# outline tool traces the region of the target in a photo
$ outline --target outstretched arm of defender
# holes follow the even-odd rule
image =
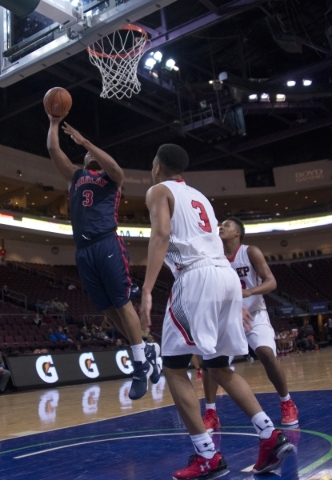
[[[146,197],[146,203],[150,212],[151,224],[151,236],[149,241],[147,265],[145,279],[142,290],[141,308],[140,315],[143,330],[151,325],[150,313],[152,306],[152,298],[151,293],[162,265],[168,248],[170,236],[170,225],[171,217],[169,203],[169,195],[172,195],[169,189],[163,185],[156,185],[148,190]]]
[[[59,140],[59,125],[64,117],[55,117],[48,115],[50,121],[50,125],[48,133],[47,142],[47,147],[51,158],[56,168],[62,177],[70,184],[75,172],[79,168],[72,164],[70,160],[60,147]]]
[[[255,270],[258,276],[261,278],[262,282],[261,284],[252,288],[242,290],[243,298],[246,298],[252,295],[261,295],[266,294],[272,291],[276,288],[277,284],[275,278],[272,273],[265,259],[263,254],[260,249],[254,246],[249,246],[247,250],[248,255],[249,259]]]
[[[118,164],[112,157],[102,150],[93,144],[72,127],[66,122],[64,122],[63,131],[68,135],[78,144],[83,146],[86,150],[90,152],[91,156],[96,160],[101,167],[116,184],[120,187],[124,180],[124,173],[122,169]]]

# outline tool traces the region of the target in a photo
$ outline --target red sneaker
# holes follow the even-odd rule
[[[298,424],[298,410],[296,406],[292,400],[291,399],[283,403],[281,400],[281,405],[282,417],[281,424],[286,426],[290,426]]]
[[[260,439],[260,445],[259,456],[257,461],[253,468],[253,474],[259,474],[272,471],[276,469],[280,466],[282,462],[289,454],[295,450],[294,444],[291,444],[287,437],[279,430],[274,430],[271,437],[268,439]]]
[[[199,380],[203,378],[202,371],[201,367],[200,369],[199,367],[197,370],[196,380]]]
[[[189,457],[188,466],[184,468],[173,473],[173,480],[198,480],[202,478],[205,480],[209,480],[220,476],[228,472],[227,468],[227,464],[225,460],[222,456],[220,452],[217,452],[212,459],[207,459],[201,456],[196,454]]]
[[[207,432],[210,433],[217,429],[221,428],[221,425],[217,414],[215,410],[213,409],[207,409],[203,418],[203,422]]]

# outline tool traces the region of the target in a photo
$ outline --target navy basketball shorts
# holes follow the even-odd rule
[[[84,287],[88,293],[95,307],[98,311],[102,311],[112,306],[116,308],[120,308],[127,304],[130,298],[130,289],[132,282],[129,270],[129,256],[125,245],[123,239],[114,232],[107,237],[103,239],[84,247],[77,249],[76,254],[76,261],[80,277]]]

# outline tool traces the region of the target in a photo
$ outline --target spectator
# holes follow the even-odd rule
[[[117,338],[115,343],[115,347],[119,348],[119,349],[123,348],[128,347],[128,346],[124,340],[120,338]]]
[[[10,371],[5,368],[4,362],[0,352],[0,394],[3,394],[5,390],[10,377],[11,377],[11,375]]]
[[[309,334],[314,336],[315,334],[314,330],[311,324],[309,323],[311,322],[309,322],[305,324],[304,327],[303,326],[305,332],[309,335]]]
[[[109,320],[107,316],[105,316],[104,315],[103,320],[100,326],[100,331],[104,332],[110,338],[115,342],[116,338],[117,331],[110,321]]]
[[[83,340],[89,340],[91,337],[91,335],[88,331],[86,326],[82,326],[80,330],[79,331],[76,336],[76,340],[82,341]]]
[[[329,318],[327,322],[327,323],[324,324],[325,329],[326,327],[327,335],[327,339],[331,344],[332,342],[332,318]]]
[[[91,327],[90,334],[91,332],[91,339],[97,340],[101,338],[99,334],[103,332],[98,332],[95,327]],[[105,333],[106,338],[108,338],[106,334]]]
[[[58,326],[58,330],[55,334],[56,337],[58,341],[66,341],[64,342],[72,341],[67,335],[62,326]]]
[[[68,307],[68,304],[65,302],[61,303],[57,297],[55,298],[54,298],[51,304],[52,307],[56,309],[61,311],[65,311]]]
[[[96,331],[95,332],[96,339],[106,340],[110,339],[109,338],[105,331],[99,330],[101,331],[97,331],[94,329],[92,329],[91,330],[92,333],[92,330]],[[114,341],[113,342],[114,344]]]
[[[299,332],[297,340],[297,345],[299,348],[301,350],[305,352],[307,350],[312,350],[316,347],[314,347],[314,342],[311,337],[310,340],[303,326]]]
[[[36,312],[35,318],[34,316],[31,322],[32,325],[36,325],[40,327],[41,326],[43,322],[41,317],[38,312],[37,314]]]
[[[47,331],[47,340],[51,341],[52,342],[57,342],[58,340],[54,332],[52,327],[49,327]]]
[[[93,327],[96,331],[97,333],[99,330],[98,324],[97,326],[94,322],[94,320],[91,325],[91,330]]]

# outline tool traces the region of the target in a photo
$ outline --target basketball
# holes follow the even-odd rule
[[[46,113],[56,117],[61,117],[67,115],[72,105],[72,98],[70,94],[66,89],[59,87],[55,87],[49,90],[48,90],[44,97],[43,102]]]

